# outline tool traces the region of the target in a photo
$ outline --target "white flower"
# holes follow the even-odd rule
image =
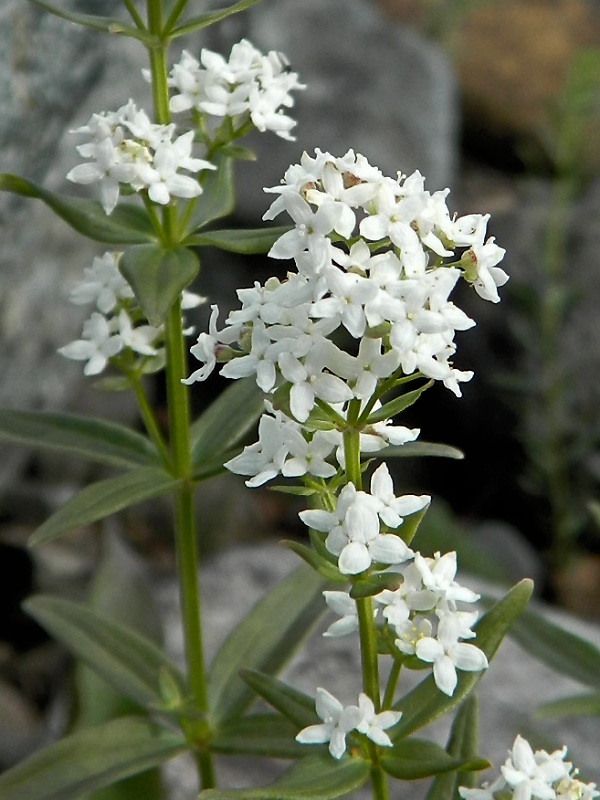
[[[209,323],[209,332],[200,334],[196,344],[191,347],[190,352],[199,360],[204,362],[204,366],[194,372],[187,378],[182,380],[183,384],[190,385],[196,381],[205,381],[215,368],[217,361],[217,355],[223,344],[229,344],[238,338],[240,326],[234,326],[218,331],[216,326],[219,313],[218,305],[212,305]]]
[[[251,488],[259,486],[280,474],[289,451],[282,426],[277,419],[267,414],[262,414],[259,424],[259,441],[253,445],[245,447],[241,454],[225,463],[225,467],[234,473],[254,476],[249,480],[245,484]]]
[[[359,625],[356,605],[356,601],[346,592],[340,591],[324,591],[323,593],[327,606],[341,618],[332,623],[324,633],[323,636],[331,638],[335,638],[345,636],[358,630]]]
[[[118,265],[121,253],[107,252],[101,257],[95,257],[92,266],[84,269],[85,280],[78,283],[71,291],[69,298],[74,304],[83,304],[95,302],[99,311],[103,314],[107,314],[114,309],[119,300],[133,298],[133,291],[119,270]]]
[[[456,669],[468,671],[480,671],[488,667],[487,657],[481,650],[473,645],[459,642],[460,628],[453,616],[449,614],[443,616],[440,620],[436,637],[425,637],[418,640],[415,647],[416,655],[422,660],[433,664],[433,672],[436,685],[441,691],[449,696],[453,696],[457,683]]]
[[[332,695],[322,688],[317,688],[316,695],[316,712],[324,724],[313,725],[301,730],[296,737],[297,742],[308,744],[316,744],[329,743],[329,751],[334,758],[340,759],[346,751],[346,735],[357,727],[362,717],[359,707],[352,705],[345,707]]]
[[[398,528],[403,521],[403,517],[424,509],[431,501],[431,497],[427,495],[406,495],[398,497],[394,495],[393,482],[385,461],[373,474],[371,480],[371,493],[379,502],[378,513],[382,521],[391,528]],[[406,560],[414,555],[407,547]]]
[[[503,778],[500,775],[493,783],[484,782],[481,788],[477,788],[459,787],[458,791],[463,800],[494,800],[495,793],[501,791],[507,785]]]
[[[380,712],[376,714],[373,702],[364,692],[359,695],[359,707],[361,715],[361,720],[356,726],[357,730],[365,735],[377,745],[389,747],[394,745],[385,731],[386,730],[396,725],[402,716],[402,712],[397,712],[389,710]]]
[[[501,768],[502,775],[507,783],[513,790],[513,800],[531,800],[532,797],[541,800],[554,800],[556,794],[552,786],[554,782],[568,776],[570,765],[565,765],[564,758],[566,751],[561,751],[551,758],[540,758],[538,753],[534,753],[529,743],[522,736],[517,736],[507,760]]]
[[[424,557],[417,553],[415,559],[415,564],[421,574],[425,587],[436,593],[441,601],[448,602],[465,602],[469,603],[476,602],[480,596],[466,587],[463,587],[454,580],[457,569],[457,562],[456,553],[452,552],[441,555],[437,552],[433,559]]]
[[[134,327],[130,318],[126,311],[122,310],[118,316],[119,332],[123,346],[128,348],[142,355],[151,356],[157,355],[158,351],[152,344],[161,332],[161,328],[145,325]]]
[[[116,355],[121,351],[123,344],[121,336],[113,331],[109,322],[101,313],[94,312],[84,324],[82,335],[82,339],[74,341],[58,350],[60,354],[70,359],[86,361],[88,362],[84,368],[84,375],[96,375],[104,370],[110,358]]]

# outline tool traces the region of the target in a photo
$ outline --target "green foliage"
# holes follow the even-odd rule
[[[187,750],[186,741],[182,736],[157,726],[144,717],[131,716],[112,721],[71,734],[60,741],[36,753],[14,767],[0,775],[0,797],[4,800],[79,800],[83,794],[108,786],[126,777],[145,771]]]
[[[211,740],[211,750],[216,753],[263,757],[294,759],[306,757],[306,747],[296,742],[295,737],[298,730],[293,724],[281,716],[273,714],[255,714],[233,721],[223,726]]]
[[[193,251],[185,247],[166,249],[157,244],[143,244],[126,249],[119,262],[119,270],[130,285],[143,312],[151,325],[158,326],[163,323],[171,308],[182,293],[197,276],[199,269],[199,260]]]
[[[122,475],[97,482],[88,486],[79,492],[40,526],[30,538],[30,546],[37,546],[57,538],[79,527],[101,520],[110,515],[141,502],[164,494],[175,489],[182,482],[165,471],[154,467],[141,467],[133,469]]]
[[[233,212],[235,205],[235,195],[233,171],[233,159],[222,154],[217,154],[212,161],[218,169],[209,171],[205,175],[203,183],[203,192],[195,202],[189,228],[191,232],[197,233],[198,229],[203,228],[216,220],[227,216]],[[193,244],[187,239],[186,244]]]
[[[462,704],[453,721],[449,739],[446,748],[447,753],[454,759],[475,760],[477,755],[478,743],[478,703],[476,694],[472,693]],[[459,769],[448,773],[440,774],[433,782],[425,800],[461,800],[457,790],[459,786],[473,787],[477,781],[474,771],[469,772]]]
[[[157,452],[150,440],[126,427],[99,419],[57,412],[25,411],[10,409],[0,410],[0,439],[36,448],[57,450],[97,462],[122,467],[156,466],[160,463]]]
[[[433,381],[429,381],[417,389],[404,393],[384,404],[378,409],[370,414],[366,424],[370,425],[390,419],[394,417],[402,411],[414,404],[418,400],[422,393],[433,385]]]
[[[328,755],[311,755],[299,761],[279,779],[271,785],[257,789],[211,789],[201,792],[198,800],[333,800],[363,786],[368,779],[370,771],[370,763],[358,757],[348,757],[336,762]]]
[[[269,675],[255,670],[244,669],[240,671],[240,677],[251,687],[254,692],[265,700],[299,729],[317,723],[318,719],[315,710],[315,702],[313,698],[280,680]]]
[[[306,566],[302,565],[284,580],[268,592],[230,634],[223,644],[210,667],[208,678],[210,717],[218,729],[223,723],[239,718],[253,701],[255,696],[238,675],[241,668],[259,670],[274,674],[287,662],[302,639],[323,610],[322,592],[324,585],[322,578]]]
[[[458,770],[469,771],[476,771],[487,768],[490,764],[486,760],[478,758],[454,758],[440,746],[432,742],[418,739],[410,739],[397,742],[392,749],[383,753],[381,760],[382,766],[386,773],[400,780],[413,780]]]
[[[238,0],[240,1],[226,8],[204,13],[191,18],[169,32],[170,38],[174,38],[186,35],[202,29],[223,20],[232,15],[240,12],[259,2],[261,0]]]
[[[34,5],[58,17],[78,25],[114,35],[122,35],[137,39],[151,47],[155,39],[145,32],[138,29],[124,25],[120,19],[82,13],[70,12],[56,7],[42,0],[28,0]]]
[[[46,595],[37,595],[25,601],[24,608],[39,624],[66,647],[74,656],[93,669],[121,694],[142,706],[154,705],[161,706],[163,700],[160,690],[159,677],[162,670],[166,670],[176,680],[183,694],[185,684],[177,669],[155,644],[135,631],[85,606]]]
[[[69,225],[73,230],[90,239],[107,244],[133,245],[155,242],[156,236],[147,215],[141,208],[128,204],[120,203],[108,217],[99,202],[53,193],[27,180],[11,174],[0,174],[0,190],[31,198],[40,199],[59,217]]]
[[[213,230],[205,233],[196,234],[188,238],[187,244],[197,246],[215,246],[222,250],[232,252],[244,254],[260,254],[268,252],[277,239],[291,228],[287,226],[256,229]]]

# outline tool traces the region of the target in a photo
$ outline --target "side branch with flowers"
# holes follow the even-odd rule
[[[71,293],[72,302],[94,307],[80,337],[59,350],[65,357],[85,362],[84,374],[101,377],[103,387],[133,390],[147,435],[106,422],[64,414],[2,413],[0,436],[61,449],[125,470],[84,489],[36,531],[32,543],[38,545],[150,497],[171,493],[186,659],[184,675],[149,640],[86,607],[57,598],[37,597],[27,601],[27,610],[70,650],[141,708],[140,713],[69,735],[0,776],[0,795],[7,800],[73,800],[188,751],[195,755],[202,798],[273,798],[295,800],[341,797],[370,782],[375,800],[389,798],[389,781],[434,777],[429,799],[491,800],[497,792],[520,799],[599,796],[593,784],[582,783],[563,752],[535,752],[519,736],[497,782],[474,790],[474,773],[487,767],[474,737],[475,687],[510,626],[528,602],[532,583],[521,582],[483,616],[469,609],[479,596],[456,581],[456,553],[422,555],[412,544],[431,499],[428,495],[398,495],[384,457],[408,445],[418,449],[418,433],[395,419],[437,381],[458,395],[474,373],[455,367],[455,334],[476,324],[449,299],[461,277],[484,299],[495,303],[508,276],[498,265],[505,253],[486,233],[488,215],[451,216],[446,203],[448,191],[428,193],[421,173],[388,177],[353,150],[340,157],[317,150],[288,169],[264,218],[269,221],[287,213],[291,226],[239,232],[213,227],[234,205],[232,161],[250,156],[239,140],[254,127],[291,140],[293,92],[305,88],[280,53],[262,54],[246,40],[235,45],[228,58],[204,49],[198,59],[187,50],[169,70],[170,42],[246,8],[257,0],[242,0],[224,10],[191,16],[187,0],[147,0],[144,17],[130,0],[122,0],[131,22],[67,13],[41,2],[36,4],[72,22],[135,38],[148,48],[154,108],[150,114],[130,100],[115,111],[98,113],[74,132],[85,139],[76,149],[85,160],[68,173],[71,182],[98,185],[100,202],[56,195],[17,176],[0,175],[0,188],[42,200],[78,232],[112,248],[95,259]],[[280,477],[298,481],[286,489],[307,497],[310,506],[299,514],[307,529],[307,543],[288,543],[306,563],[268,594],[231,633],[209,667],[204,660],[193,496],[195,485],[225,468],[246,477],[251,488]],[[199,272],[198,250],[208,245],[295,262],[287,277],[237,291],[240,304],[219,328],[217,306],[213,306],[208,329],[190,349],[201,365],[189,375],[182,313],[205,300],[187,289]],[[328,607],[336,616],[324,636],[356,636],[362,671],[350,705],[322,686],[310,697],[275,677],[317,614]],[[214,755],[292,758],[294,764],[274,783],[262,789],[218,789]],[[219,364],[221,375],[238,380],[198,421],[190,422],[188,386],[206,379]],[[165,368],[169,428],[162,430],[145,390],[144,377]],[[411,735],[439,716],[456,711],[448,748]],[[413,690],[402,693],[402,669],[432,670]],[[240,451],[240,442],[258,418],[258,441]],[[260,695],[274,711],[256,714],[251,706]]]

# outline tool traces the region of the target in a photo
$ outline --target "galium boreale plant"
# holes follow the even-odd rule
[[[471,608],[478,595],[457,582],[455,553],[422,555],[412,541],[431,500],[427,495],[397,495],[384,455],[449,454],[443,447],[416,441],[420,432],[397,423],[396,417],[438,381],[457,395],[473,374],[454,367],[455,333],[475,325],[448,297],[461,278],[485,299],[497,302],[506,274],[497,266],[504,252],[486,234],[487,216],[451,217],[444,192],[428,193],[421,174],[388,178],[353,151],[339,157],[317,150],[289,168],[264,219],[289,214],[293,225],[250,231],[219,230],[214,224],[233,207],[232,160],[249,154],[237,141],[253,127],[290,139],[294,123],[287,112],[301,83],[280,54],[261,54],[246,40],[234,46],[228,59],[204,49],[198,58],[187,51],[171,66],[168,49],[172,41],[252,5],[253,0],[193,16],[188,0],[147,0],[145,11],[124,0],[131,22],[66,12],[35,2],[70,21],[139,40],[148,49],[154,108],[147,112],[131,100],[78,126],[80,163],[67,175],[71,181],[98,187],[100,202],[54,194],[18,176],[0,175],[1,189],[42,200],[77,232],[111,248],[94,260],[70,298],[92,310],[81,337],[60,349],[65,357],[85,362],[84,371],[108,387],[134,391],[146,434],[102,420],[57,413],[3,412],[0,427],[4,438],[63,450],[122,469],[120,474],[86,487],[37,530],[31,543],[36,546],[149,498],[171,493],[186,659],[183,673],[145,637],[84,605],[52,597],[31,597],[25,608],[75,655],[138,707],[139,711],[68,735],[0,776],[2,800],[75,800],[189,751],[195,758],[202,798],[276,798],[294,800],[340,797],[370,782],[375,799],[389,798],[388,782],[434,776],[429,800],[472,792],[473,774],[489,764],[478,756],[475,687],[508,629],[527,603],[532,583],[522,581],[480,618]],[[307,497],[309,507],[300,514],[311,544],[289,544],[307,562],[269,592],[229,635],[209,667],[204,660],[193,493],[198,482],[220,471],[224,465],[256,487],[279,477],[296,481],[286,489]],[[199,271],[198,251],[206,245],[241,252],[264,252],[295,265],[286,278],[239,290],[240,305],[219,328],[217,307],[190,351],[202,364],[190,374],[183,311],[203,301],[187,289]],[[362,664],[354,698],[337,698],[334,682],[309,696],[276,677],[299,641],[326,606],[336,615],[325,636],[355,636]],[[261,789],[217,789],[215,755],[289,758],[293,763],[275,783]],[[534,755],[518,740],[503,781],[519,800],[564,796],[549,785],[542,792]],[[222,374],[238,380],[197,421],[190,421],[188,386],[207,377],[219,363]],[[146,393],[143,376],[165,369],[169,428],[164,435]],[[455,714],[447,748],[412,735],[443,714]],[[406,669],[432,670],[414,689],[402,692],[401,673]],[[257,443],[240,450],[240,440],[260,415]],[[254,711],[255,698],[262,697],[273,711]],[[556,769],[541,776],[556,782]],[[382,660],[390,667],[383,681]]]

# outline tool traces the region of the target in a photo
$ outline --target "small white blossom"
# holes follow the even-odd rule
[[[301,730],[296,737],[297,741],[304,744],[318,744],[329,743],[329,750],[332,756],[339,760],[346,751],[346,736],[350,731],[354,730],[361,721],[362,715],[358,706],[352,705],[344,707],[336,698],[324,689],[317,687],[316,696],[316,712],[324,724],[313,725]]]
[[[123,344],[122,337],[113,330],[108,320],[100,313],[94,312],[84,324],[82,335],[82,339],[74,341],[58,350],[60,354],[70,359],[88,361],[83,370],[85,375],[96,375],[104,370],[110,358],[116,355],[122,350]]]
[[[380,746],[390,747],[394,745],[385,731],[397,724],[402,716],[402,712],[397,712],[390,710],[375,713],[373,701],[364,693],[359,694],[359,707],[361,715],[361,720],[356,726],[357,730],[365,735],[376,744]]]

